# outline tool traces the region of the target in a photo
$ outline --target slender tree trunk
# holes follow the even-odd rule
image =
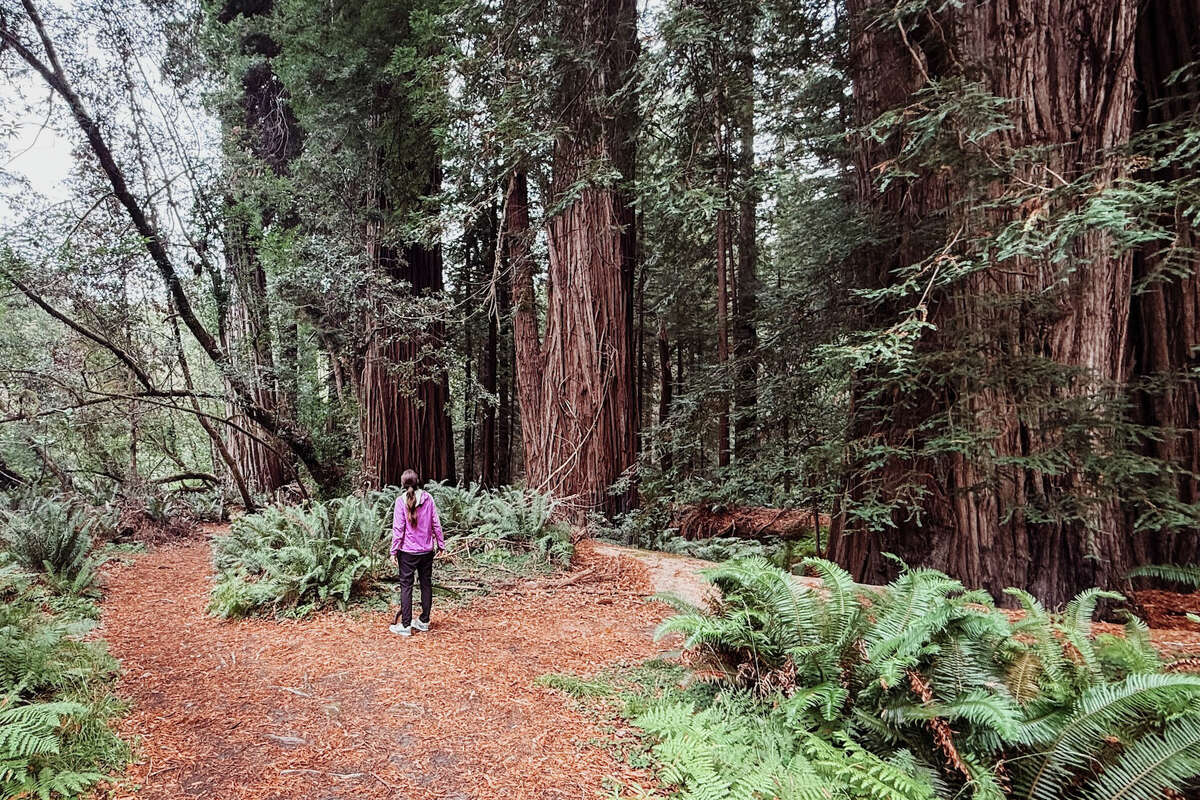
[[[480,474],[482,482],[489,486],[495,486],[497,478],[497,435],[498,405],[490,399],[483,407],[481,430],[481,455]],[[500,322],[498,309],[496,313],[489,314],[488,325],[488,337],[480,369],[483,388],[491,398],[496,398],[499,390],[498,379],[500,336]]]
[[[718,466],[728,466],[730,462],[730,398],[726,388],[730,353],[728,311],[729,307],[728,270],[729,211],[722,209],[717,211],[716,222],[716,304],[718,363],[721,388],[718,392]]]
[[[228,470],[232,481],[242,501],[245,510],[250,513],[256,509],[254,497],[237,460],[227,444],[225,439],[203,412],[198,399],[194,394],[195,390],[190,367],[184,349],[176,315],[172,314],[171,319],[177,358],[187,391],[194,393],[188,397],[191,406],[196,415],[196,419],[209,438],[213,449]],[[214,472],[216,472],[217,460],[214,456]]]
[[[479,382],[488,396],[487,402],[481,404],[480,413],[478,450],[479,454],[478,478],[484,486],[497,486],[497,443],[499,375],[501,339],[501,310],[499,302],[501,287],[491,283],[500,276],[494,275],[497,255],[496,248],[498,208],[492,203],[480,223],[482,245],[478,259],[481,275],[481,284],[488,285],[496,303],[488,306],[487,325],[487,336],[479,364]]]
[[[658,415],[658,425],[665,431],[670,416],[673,394],[670,347],[665,322],[660,319],[657,334],[658,358],[659,362],[660,384]],[[660,455],[660,467],[664,473],[669,473],[673,465],[673,447],[669,436],[662,441],[662,451]]]
[[[757,450],[757,386],[759,363],[756,320],[758,288],[757,264],[758,258],[757,235],[757,219],[758,193],[754,154],[755,118],[754,59],[752,41],[748,41],[738,58],[743,95],[735,112],[736,124],[740,132],[740,149],[738,163],[740,190],[737,244],[736,302],[733,315],[734,353],[736,361],[736,378],[734,392],[734,453],[740,462],[752,459]]]
[[[513,438],[513,401],[515,374],[515,360],[511,313],[511,275],[505,254],[496,289],[498,310],[497,319],[500,334],[499,381],[498,394],[496,446],[497,453],[494,473],[491,479],[494,486],[505,486],[512,482]]]
[[[1052,447],[1059,434],[1048,409],[1029,411],[1020,384],[994,377],[983,385],[897,395],[889,415],[880,418],[857,406],[856,434],[902,447],[924,436],[920,423],[954,403],[982,429],[994,430],[994,463],[957,453],[914,460],[897,458],[853,480],[856,487],[869,480],[887,497],[902,491],[921,508],[919,516],[897,514],[883,534],[849,527],[830,542],[830,555],[860,579],[878,582],[894,571],[883,553],[895,553],[912,565],[928,565],[997,594],[1006,586],[1023,586],[1053,606],[1087,586],[1117,584],[1129,564],[1129,546],[1117,504],[1100,501],[1087,508],[1085,521],[1047,521],[1024,513],[1031,504],[1044,506],[1083,488],[1081,476],[1006,465],[1006,457],[1026,458]],[[1121,160],[1099,161],[1109,149],[1127,141],[1131,127],[1136,0],[1026,0],[946,6],[928,18],[928,29],[903,37],[885,24],[867,24],[879,7],[869,0],[850,0],[853,83],[859,122],[905,104],[926,79],[961,73],[983,81],[990,93],[1010,98],[1011,129],[994,135],[997,142],[1010,148],[1045,145],[1048,170],[1019,176],[1032,184],[1056,173],[1068,180],[1094,167],[1101,182],[1120,177]],[[1048,260],[1015,259],[969,276],[943,296],[930,298],[929,319],[937,326],[920,343],[931,352],[950,351],[982,336],[976,352],[1001,360],[1042,353],[1066,370],[1080,369],[1087,375],[1063,387],[1063,401],[1097,395],[1103,382],[1123,380],[1130,295],[1131,259],[1115,255],[1105,237],[1089,232],[1073,242],[1074,271],[1066,275]],[[933,243],[917,234],[923,221],[938,219],[961,191],[954,177],[935,170],[879,191],[871,184],[878,165],[895,156],[895,141],[862,143],[856,166],[860,203],[900,230],[897,239],[878,253],[877,286],[889,285],[895,268],[927,256]],[[1021,211],[994,212],[997,227]],[[996,298],[1034,298],[1034,302],[996,302]],[[1044,313],[1047,298],[1055,301],[1055,315]]]

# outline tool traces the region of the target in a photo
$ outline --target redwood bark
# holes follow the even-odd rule
[[[1113,503],[1097,503],[1084,522],[1039,522],[1023,513],[1030,504],[1047,505],[1083,488],[1081,475],[1049,473],[1003,463],[1002,458],[1028,456],[1052,445],[1057,434],[1049,411],[1028,409],[1019,382],[993,375],[979,389],[933,383],[924,393],[897,394],[891,415],[880,419],[860,410],[856,434],[901,447],[923,441],[922,421],[954,404],[969,414],[976,427],[994,430],[995,464],[963,454],[890,461],[870,474],[885,496],[916,486],[920,518],[896,514],[892,527],[881,533],[837,526],[829,554],[862,580],[883,581],[895,571],[882,554],[895,553],[912,565],[928,565],[997,594],[1006,586],[1021,586],[1055,606],[1089,585],[1117,585],[1131,560],[1120,509]],[[1093,167],[1100,182],[1118,178],[1122,162],[1105,159],[1104,152],[1129,140],[1134,84],[1132,55],[1137,6],[1135,0],[1024,0],[946,7],[929,17],[928,31],[910,30],[907,41],[887,24],[866,24],[880,6],[867,0],[852,0],[851,58],[858,122],[905,104],[926,79],[960,72],[983,82],[990,93],[1015,100],[1008,108],[1013,128],[994,135],[997,143],[1012,148],[1045,144],[1047,167],[1068,180]],[[919,344],[929,352],[949,351],[975,340],[988,370],[1001,360],[1045,355],[1066,369],[1079,368],[1091,375],[1063,389],[1066,399],[1094,394],[1102,382],[1124,380],[1132,259],[1115,255],[1105,238],[1089,232],[1072,243],[1076,270],[1066,274],[1049,261],[1019,259],[974,274],[943,295],[929,298],[929,319],[938,327]],[[879,192],[871,183],[878,166],[896,155],[894,142],[863,142],[856,163],[859,201],[899,232],[876,256],[875,285],[889,285],[896,269],[930,254],[931,240],[921,235],[924,221],[941,219],[964,189],[945,173],[931,170]],[[997,212],[992,224],[1002,224],[1023,211]],[[1033,182],[1051,179],[1040,171],[1018,177]],[[995,298],[1035,298],[1034,302],[995,303]],[[1044,310],[1047,298],[1053,301],[1054,314]]]
[[[412,468],[425,480],[455,480],[453,435],[448,414],[449,390],[448,377],[431,352],[444,338],[443,326],[438,322],[426,336],[380,327],[372,338],[363,366],[359,400],[364,479],[373,486],[399,485],[403,471]],[[402,253],[374,241],[378,266],[402,288],[418,294],[441,291],[443,287],[441,248],[410,244]],[[406,381],[401,373],[410,364],[413,368],[413,381]]]
[[[1147,441],[1148,454],[1181,468],[1175,484],[1178,500],[1189,505],[1200,502],[1200,487],[1195,476],[1200,475],[1200,383],[1195,376],[1200,343],[1200,262],[1195,255],[1200,242],[1195,230],[1177,215],[1164,223],[1175,228],[1179,239],[1174,255],[1186,253],[1186,263],[1166,264],[1158,245],[1134,253],[1134,282],[1143,289],[1134,296],[1130,326],[1130,368],[1134,379],[1163,379],[1164,387],[1155,391],[1136,390],[1132,399],[1140,422],[1161,432],[1161,439]],[[1171,122],[1182,116],[1195,113],[1196,81],[1167,85],[1167,78],[1175,71],[1200,58],[1200,0],[1149,0],[1140,8],[1135,53],[1139,93],[1135,126],[1141,128]],[[1194,530],[1165,530],[1131,540],[1137,563],[1196,563],[1200,558],[1200,532]],[[1168,180],[1184,177],[1177,169],[1159,169],[1146,177]]]
[[[633,504],[633,495],[609,496],[607,489],[636,458],[637,416],[634,373],[633,301],[636,235],[629,183],[633,177],[635,104],[626,84],[632,77],[637,55],[636,4],[631,0],[581,0],[562,4],[560,38],[573,51],[562,57],[557,74],[562,76],[555,103],[563,124],[554,146],[549,208],[561,203],[565,206],[547,221],[549,267],[545,334],[539,338],[528,236],[528,206],[523,173],[512,176],[507,207],[509,251],[513,272],[514,330],[527,484],[565,499],[571,518],[582,522],[590,510],[621,511]],[[620,178],[617,183],[601,183],[588,175],[598,161],[615,169]]]
[[[241,219],[234,205],[242,197],[236,192],[229,202],[230,215],[224,233],[230,289],[227,316],[220,326],[222,345],[257,403],[263,410],[290,418],[295,412],[294,392],[282,392],[273,352],[271,312],[265,271],[258,257],[258,241],[247,220]],[[287,94],[274,72],[270,59],[280,52],[277,43],[264,32],[249,33],[241,41],[242,53],[255,59],[241,76],[241,137],[248,149],[277,175],[285,175],[292,160],[301,152],[303,133],[290,107]],[[243,413],[231,388],[228,413],[237,427],[228,428],[228,449],[251,492],[269,495],[287,483],[292,472],[277,449],[265,446],[261,439],[268,434]],[[239,16],[263,21],[274,11],[272,0],[227,0],[217,17],[225,25]],[[267,208],[259,221],[264,228],[279,215]],[[239,428],[254,432],[254,437],[243,434]]]

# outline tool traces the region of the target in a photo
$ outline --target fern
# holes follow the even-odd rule
[[[1009,590],[1026,612],[1014,623],[986,598],[936,571],[903,568],[896,581],[867,595],[834,566],[813,559],[807,565],[825,580],[823,591],[800,586],[760,558],[729,562],[705,574],[721,593],[706,609],[677,602],[680,613],[664,622],[658,631],[682,633],[697,674],[727,686],[711,708],[669,703],[636,721],[661,745],[654,752],[670,766],[664,774],[684,787],[684,796],[779,796],[791,766],[826,783],[828,796],[851,798],[946,797],[1100,800],[1109,796],[1148,798],[1196,787],[1196,734],[1200,725],[1200,676],[1164,672],[1144,623],[1130,616],[1123,637],[1090,634],[1097,602],[1122,598],[1096,589],[1081,593],[1060,613],[1049,613],[1025,591]],[[757,738],[747,751],[747,731],[734,729],[735,718]]]
[[[112,514],[99,512],[58,498],[31,496],[16,510],[0,512],[0,536],[13,558],[26,568],[45,573],[58,586],[78,595],[89,591],[95,579],[97,563],[90,558],[95,533],[105,531],[113,525]]]
[[[42,585],[22,579],[11,572],[0,573],[0,594],[6,595],[0,607],[0,797],[77,797],[104,777],[103,771],[120,767],[128,757],[128,749],[115,735],[107,721],[120,709],[106,689],[117,667],[99,642],[81,640],[91,623],[51,613],[53,598]]]
[[[1200,775],[1200,716],[1191,714],[1169,720],[1162,731],[1142,737],[1118,756],[1114,763],[1105,767],[1103,775],[1086,787],[1083,794],[1089,800],[1156,800],[1168,796],[1167,791],[1190,785],[1195,786]]]
[[[1143,577],[1171,583],[1177,583],[1193,589],[1200,589],[1200,565],[1166,565],[1146,565],[1133,569],[1127,573],[1127,578]]]
[[[213,561],[218,577],[210,594],[209,612],[229,619],[262,612],[302,616],[324,606],[344,607],[369,591],[392,568],[389,550],[393,508],[400,489],[393,488],[301,506],[269,507],[235,521],[227,535],[214,540]],[[568,528],[554,519],[558,505],[546,495],[510,488],[487,492],[475,487],[465,489],[432,483],[428,489],[435,497],[449,545],[463,559],[478,558],[482,567],[496,554],[519,554],[533,568],[551,568],[569,563],[572,551]]]

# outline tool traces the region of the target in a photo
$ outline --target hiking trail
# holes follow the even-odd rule
[[[390,614],[379,611],[324,612],[303,620],[252,619],[225,623],[206,614],[212,571],[208,538],[163,545],[107,570],[100,634],[124,667],[117,690],[132,706],[119,725],[122,735],[135,739],[135,760],[111,797],[150,800],[185,797],[338,800],[342,798],[534,799],[603,797],[616,783],[652,787],[653,777],[620,762],[604,742],[628,733],[604,731],[561,694],[534,684],[536,677],[552,671],[588,677],[611,664],[642,662],[667,648],[652,641],[653,630],[669,611],[648,596],[664,589],[698,597],[700,582],[687,558],[626,558],[624,548],[584,543],[566,585],[561,577],[538,579],[455,607],[435,598],[432,632],[407,639],[387,632]]]

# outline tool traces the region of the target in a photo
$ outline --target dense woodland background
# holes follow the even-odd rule
[[[523,485],[560,497],[567,516],[637,542],[671,524],[672,507],[696,503],[799,508],[832,519],[817,547],[858,579],[884,583],[897,573],[886,552],[994,592],[1016,585],[1057,606],[1088,586],[1119,587],[1133,566],[1200,561],[1200,282],[1197,277],[1200,4],[1195,0],[815,1],[449,0],[322,2],[298,0],[46,4],[0,0],[0,65],[6,86],[0,133],[7,137],[0,272],[0,489],[48,488],[120,505],[187,503],[200,510],[333,496],[393,484],[410,465],[429,480]],[[22,169],[20,146],[41,125],[72,151],[69,183],[52,193]]]

